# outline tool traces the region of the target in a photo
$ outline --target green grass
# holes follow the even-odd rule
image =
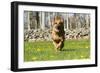
[[[65,44],[63,48],[63,51],[59,52],[55,52],[54,47],[52,43],[52,41],[45,41],[31,42],[25,42],[24,47],[24,61],[28,61],[26,62],[31,61],[41,61],[56,60],[72,60],[77,59],[75,60],[80,59],[86,59],[90,58],[90,40],[67,40],[63,43]]]

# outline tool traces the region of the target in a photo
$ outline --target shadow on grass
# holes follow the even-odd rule
[[[60,51],[78,51],[75,49],[63,49]]]
[[[60,51],[70,51],[68,52],[75,51],[88,51],[90,49],[83,49],[85,48],[77,49],[73,48],[75,49],[63,49]]]

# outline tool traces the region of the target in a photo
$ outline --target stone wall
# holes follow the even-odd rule
[[[24,33],[24,40],[27,41],[42,41],[46,40],[47,41],[51,41],[52,40],[51,37],[50,30],[46,29],[46,30],[39,29],[35,30],[30,29],[32,30],[25,30]],[[66,40],[71,39],[89,39],[90,37],[90,30],[89,29],[81,28],[80,29],[70,30],[65,30],[65,38]]]

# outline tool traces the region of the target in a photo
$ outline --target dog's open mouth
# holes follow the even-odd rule
[[[59,26],[57,26],[56,29],[60,30],[61,27]]]
[[[56,25],[55,28],[58,32],[61,30],[61,26],[60,25]]]

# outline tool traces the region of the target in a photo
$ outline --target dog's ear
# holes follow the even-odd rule
[[[61,20],[62,24],[64,21],[62,18]]]
[[[51,26],[53,26],[54,22],[54,20],[51,20]]]
[[[61,18],[60,22],[63,26],[64,24],[64,20],[65,19]]]
[[[61,22],[64,23],[64,19],[62,18],[61,17]]]

